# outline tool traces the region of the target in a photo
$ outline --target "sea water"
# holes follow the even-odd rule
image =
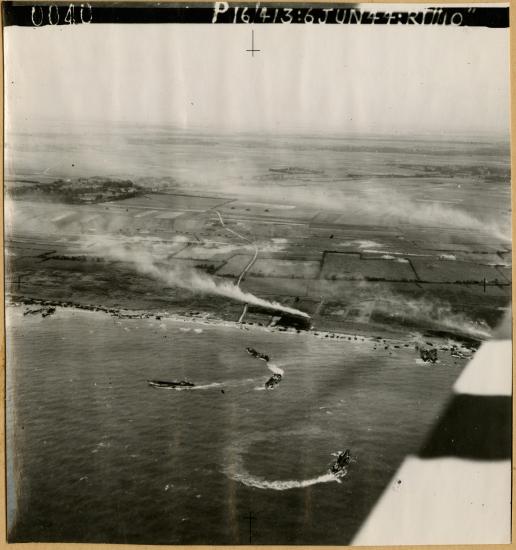
[[[372,340],[324,340],[307,333],[292,334],[170,319],[118,319],[107,314],[60,308],[49,318],[23,314],[23,307],[7,308],[8,473],[10,540],[195,544],[248,544],[306,544],[347,544],[406,455],[416,452],[441,412],[464,362],[446,356],[436,365],[419,365],[414,346],[385,349]],[[338,452],[350,448],[353,461],[339,479],[327,471]],[[147,379],[192,381],[194,389],[172,390],[149,387]],[[281,382],[272,390],[260,391],[272,372],[283,373]],[[270,355],[270,364],[252,357],[245,351],[248,346]]]

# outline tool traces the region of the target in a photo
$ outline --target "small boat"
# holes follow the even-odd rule
[[[56,309],[55,307],[47,307],[42,313],[42,317],[45,318],[45,317],[53,315],[55,313]]]
[[[437,349],[433,348],[430,349],[426,348],[421,348],[420,351],[420,356],[422,360],[426,363],[430,362],[435,363],[436,363],[438,358],[437,353]]]
[[[275,373],[266,381],[265,386],[266,389],[274,389],[275,386],[279,384],[279,383],[282,379],[282,375],[281,374],[277,374]]]
[[[178,381],[169,381],[151,380],[147,380],[149,386],[161,388],[185,388],[194,387],[195,384],[184,380]]]
[[[346,470],[347,465],[348,466],[351,461],[351,457],[349,448],[344,452],[340,452],[335,462],[331,465],[329,469],[329,473],[336,475]]]
[[[261,359],[267,362],[270,360],[269,356],[265,354],[259,352],[253,348],[247,346],[246,350],[250,355],[256,358]]]

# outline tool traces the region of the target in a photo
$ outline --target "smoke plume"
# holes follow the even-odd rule
[[[491,337],[491,331],[485,322],[473,320],[463,313],[454,311],[450,303],[435,298],[431,300],[423,297],[411,299],[407,297],[394,294],[390,295],[384,293],[375,303],[375,311],[394,318],[402,319],[412,325],[420,325],[470,336],[482,340]]]
[[[112,241],[107,242],[93,236],[88,239],[88,251],[100,256],[132,265],[136,271],[141,274],[162,282],[168,286],[173,286],[199,293],[215,295],[224,297],[252,305],[305,317],[309,315],[297,309],[288,307],[276,302],[263,299],[242,290],[231,282],[227,281],[218,282],[210,276],[192,268],[186,268],[175,265],[168,267],[157,262],[155,256],[137,244],[123,244]]]

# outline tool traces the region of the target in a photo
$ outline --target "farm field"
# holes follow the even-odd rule
[[[140,150],[127,132],[111,138],[104,155],[113,161],[83,173],[83,177],[109,177],[111,189],[119,178],[129,179],[143,190],[136,196],[89,204],[66,204],[30,196],[30,192],[6,202],[6,236],[7,290],[12,299],[34,298],[61,301],[70,300],[94,304],[110,303],[127,309],[147,308],[182,313],[195,307],[213,316],[239,321],[243,303],[216,297],[207,289],[238,284],[243,292],[305,311],[311,316],[314,329],[324,326],[336,330],[349,330],[349,322],[364,327],[381,319],[391,327],[403,316],[402,327],[414,313],[413,303],[426,306],[417,324],[432,326],[440,323],[438,311],[465,317],[474,326],[493,327],[511,300],[511,246],[503,231],[510,214],[506,144],[495,142],[432,141],[421,137],[409,145],[405,140],[275,139],[273,148],[261,138],[237,141],[231,137],[185,136],[184,141],[166,133],[143,135]],[[72,177],[58,158],[50,174],[37,175],[19,149],[8,186],[17,182],[30,189],[31,181],[43,184],[51,177]],[[200,143],[213,143],[196,165],[211,165],[202,182],[187,166]],[[176,163],[168,172],[156,168],[164,153],[161,143],[174,147]],[[119,144],[134,152],[123,170],[113,159]],[[239,173],[222,167],[221,161],[233,155],[238,159]],[[19,134],[10,147],[30,146],[30,136]],[[252,313],[268,325],[271,316],[264,311]],[[156,161],[152,165],[138,152],[150,150]],[[199,279],[200,288],[193,288],[190,280]],[[387,310],[396,314],[386,321]],[[38,153],[29,158],[36,162]]]
[[[33,462],[23,471],[19,518],[12,532],[13,540],[60,536],[89,542],[246,543],[247,529],[240,534],[222,533],[217,518],[209,535],[192,528],[193,521],[169,522],[170,518],[222,517],[233,506],[227,488],[242,499],[234,506],[241,518],[258,502],[261,525],[274,522],[277,536],[264,536],[263,543],[341,543],[347,539],[330,533],[337,516],[350,534],[363,521],[409,448],[416,450],[447,402],[452,384],[480,344],[492,337],[511,305],[511,266],[509,169],[507,144],[497,142],[387,138],[348,139],[206,136],[159,131],[134,134],[128,129],[119,136],[58,135],[12,139],[8,147],[17,149],[7,180],[5,202],[5,283],[10,339],[18,354],[9,356],[10,379],[17,382],[22,405],[17,444]],[[249,465],[254,479],[309,479],[327,471],[330,453],[349,446],[358,461],[346,481],[279,493],[248,486],[233,477],[227,466]],[[171,392],[148,387],[148,380],[191,380],[199,391]],[[308,494],[313,496],[314,525],[283,540],[293,518],[301,525]],[[61,443],[41,462],[42,443],[57,425],[62,431]],[[122,503],[126,514],[123,532],[114,532],[111,511]],[[48,485],[56,464],[68,456],[70,468],[61,470],[62,485]],[[439,352],[436,364],[422,363],[421,344]],[[276,391],[259,391],[279,371],[285,374]],[[352,495],[371,495],[356,508],[343,499],[343,490]],[[256,360],[247,347],[270,355],[268,362]],[[82,446],[69,445],[69,434],[81,432]],[[191,461],[203,463],[210,457],[200,479]],[[99,193],[81,192],[83,177]],[[293,506],[280,499],[298,494]],[[242,441],[247,445],[235,454],[233,445]],[[152,506],[141,500],[142,486]],[[142,446],[141,433],[147,434],[149,443]],[[61,508],[47,511],[50,500]],[[176,462],[159,459],[172,453]],[[199,446],[192,460],[192,442]],[[18,183],[23,191],[10,192]]]

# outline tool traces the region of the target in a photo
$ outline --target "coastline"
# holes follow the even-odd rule
[[[482,340],[471,338],[469,342],[460,339],[460,337],[444,331],[431,335],[409,330],[395,335],[375,327],[371,327],[370,334],[364,334],[363,328],[355,333],[347,332],[328,331],[312,329],[306,330],[280,326],[267,326],[260,323],[231,321],[216,317],[210,312],[197,312],[187,315],[168,311],[152,312],[137,309],[115,308],[98,305],[76,303],[71,301],[63,302],[52,300],[19,297],[15,300],[8,296],[5,306],[7,318],[7,308],[21,308],[29,306],[39,306],[54,309],[55,313],[68,311],[73,312],[87,312],[104,314],[122,320],[139,320],[146,319],[156,321],[166,320],[179,323],[216,327],[266,333],[277,333],[289,335],[307,335],[321,340],[375,344],[374,350],[379,349],[389,350],[389,354],[397,350],[412,348],[416,353],[421,348],[425,346],[435,347],[439,352],[453,352],[453,349],[458,349],[460,353],[467,352],[467,358],[477,350]],[[31,313],[39,314],[41,310],[29,310],[24,311],[23,316]],[[43,319],[50,315],[44,313]]]

